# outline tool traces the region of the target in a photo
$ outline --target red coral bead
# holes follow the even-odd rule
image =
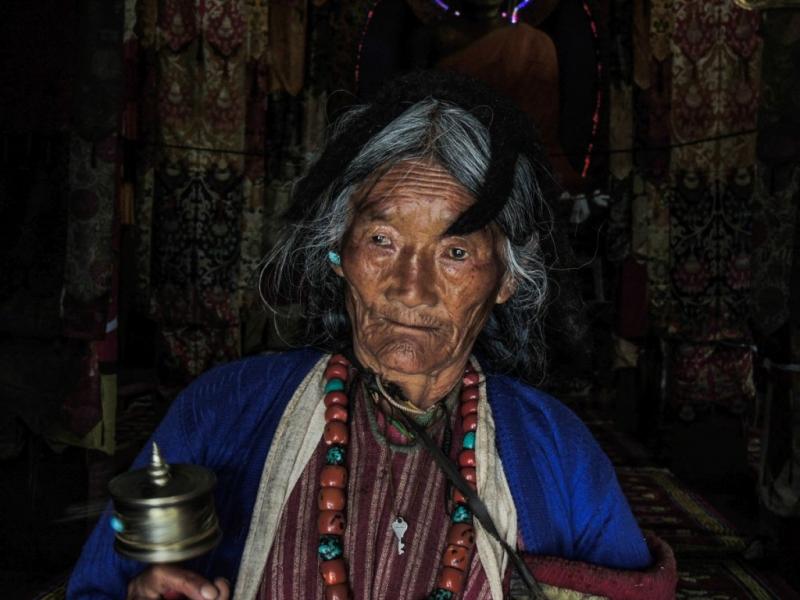
[[[480,392],[478,387],[474,386],[462,388],[460,396],[462,402],[473,400],[478,400],[480,396]]]
[[[476,459],[475,451],[467,449],[460,452],[458,458],[458,463],[460,467],[475,467]]]
[[[465,374],[470,373],[476,372],[475,368],[474,367],[471,362],[467,362],[465,369]]]
[[[476,483],[477,478],[476,473],[476,469],[473,467],[465,467],[460,469],[460,473],[467,482],[472,484]]]
[[[325,380],[335,379],[339,379],[346,383],[349,376],[349,372],[348,368],[344,365],[340,364],[330,364],[326,369],[324,375]]]
[[[349,366],[350,362],[343,354],[337,354],[332,356],[329,360],[328,364],[340,364],[345,366]]]
[[[461,417],[464,417],[471,414],[477,413],[478,407],[478,399],[472,399],[470,400],[462,401],[459,409]]]
[[[443,567],[439,576],[438,587],[451,591],[455,596],[461,592],[463,583],[464,575],[463,571],[450,567]]]
[[[326,394],[324,400],[326,407],[328,407],[334,404],[336,405],[347,406],[348,402],[348,397],[344,392],[338,391],[334,391]]]
[[[346,583],[343,583],[325,587],[325,600],[348,600],[351,598],[349,588]]]
[[[347,445],[349,438],[349,433],[346,424],[340,421],[329,421],[325,426],[323,438],[326,445]]]
[[[463,546],[453,545],[448,545],[445,550],[442,557],[442,565],[445,567],[451,567],[463,571],[467,570],[469,558],[469,549]]]
[[[464,375],[462,379],[464,386],[476,386],[480,381],[480,375],[475,372],[471,372]]]
[[[340,511],[332,511],[326,510],[324,511],[320,511],[318,518],[318,531],[320,535],[343,535],[345,528],[345,521],[344,514]]]
[[[475,532],[473,527],[471,524],[463,523],[455,523],[457,524],[452,524],[448,530],[447,539],[446,541],[448,545],[462,546],[471,550],[475,542]]]
[[[459,503],[467,505],[468,503],[466,498],[458,489],[454,487],[452,496],[453,502],[457,504]]]
[[[325,415],[325,419],[327,422],[336,421],[346,423],[348,418],[348,411],[346,407],[339,405],[334,404],[330,406],[326,409]]]
[[[347,481],[347,472],[346,468],[340,465],[325,465],[320,472],[320,485],[324,488],[329,487],[342,489],[346,487]]]
[[[332,487],[321,488],[318,497],[318,508],[322,511],[343,511],[346,505],[346,497],[343,489]]]
[[[347,576],[345,564],[343,558],[338,558],[327,561],[322,561],[320,564],[320,572],[324,581],[327,586],[331,586],[347,583]]]
[[[477,428],[478,421],[477,417],[477,413],[473,413],[463,417],[462,426],[464,432],[475,431]]]

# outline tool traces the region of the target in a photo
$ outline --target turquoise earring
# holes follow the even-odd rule
[[[339,254],[337,252],[333,251],[329,251],[327,256],[330,263],[334,265],[339,266],[341,265],[341,258]]]

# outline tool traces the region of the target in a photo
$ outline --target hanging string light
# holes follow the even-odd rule
[[[519,17],[519,12],[529,5],[531,2],[531,0],[523,0],[518,3],[512,11],[510,20],[512,24],[518,23]]]
[[[522,0],[512,9],[510,21],[512,24],[516,24],[519,18],[518,13],[523,9],[530,4],[532,0]],[[445,12],[450,12],[452,7],[442,0],[434,0],[436,5]],[[509,12],[504,10],[501,13],[502,18],[506,19],[509,18]],[[452,10],[455,17],[461,17],[460,11],[456,10]]]

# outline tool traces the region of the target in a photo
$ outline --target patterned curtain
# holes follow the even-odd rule
[[[762,29],[765,41],[762,79],[761,104],[759,112],[758,159],[756,166],[755,191],[753,199],[753,283],[752,292],[753,322],[758,331],[770,335],[787,322],[791,315],[791,276],[800,190],[800,97],[797,90],[797,74],[800,67],[800,11],[785,10],[765,13]]]
[[[264,119],[266,91],[267,0],[140,0],[135,8],[139,68],[142,73],[137,133],[140,151],[135,190],[135,217],[138,234],[137,269],[139,303],[158,324],[159,365],[166,384],[182,385],[213,365],[240,357],[242,311],[253,304],[253,273],[262,252],[264,193]]]
[[[324,135],[328,114],[353,101],[358,40],[369,13],[370,2],[301,2],[281,0],[138,0],[135,7],[141,94],[138,109],[138,146],[147,150],[139,156],[134,193],[137,236],[137,305],[157,323],[161,381],[180,387],[215,364],[229,361],[245,353],[281,343],[278,338],[263,331],[268,319],[262,307],[257,287],[260,261],[278,233],[292,182],[306,169]],[[342,90],[336,98],[328,99],[328,90]]]
[[[77,388],[67,395],[63,406],[64,426],[53,427],[47,436],[54,442],[100,449],[110,454],[115,449],[116,386],[119,262],[119,180],[122,156],[118,134],[122,108],[121,98],[125,81],[121,47],[125,22],[124,1],[84,0],[79,5],[79,18],[77,58],[78,69],[73,98],[72,132],[69,155],[68,183],[70,188],[66,251],[65,278],[61,304],[64,336],[87,341]]]
[[[753,193],[755,158],[755,134],[738,134],[755,131],[758,108],[762,42],[758,33],[759,15],[724,0],[708,2],[677,0],[673,1],[671,129],[674,146],[670,160],[670,284],[671,300],[667,332],[682,339],[674,348],[675,401],[683,403],[712,401],[742,410],[747,399],[752,398],[752,353],[747,344],[750,337],[747,320],[749,310],[751,207]],[[725,347],[725,341],[746,343],[739,347]],[[718,138],[706,143],[687,143],[710,138]]]
[[[763,16],[764,53],[755,185],[753,208],[752,305],[752,322],[768,359],[779,365],[800,364],[800,209],[800,98],[797,74],[800,70],[800,9],[768,11]],[[773,367],[765,370],[767,415],[760,474],[759,490],[762,503],[773,513],[787,517],[800,516],[800,373]]]
[[[613,4],[623,22],[616,27],[618,63],[628,68],[611,70],[611,146],[639,148],[634,154],[611,155],[612,231],[626,234],[613,236],[612,258],[645,264],[650,331],[672,340],[672,399],[679,405],[718,403],[740,411],[753,395],[749,326],[751,206],[755,184],[755,134],[761,66],[761,45],[758,14],[741,9],[727,0],[656,0]],[[621,293],[618,308],[621,315],[638,313],[633,306],[643,300]]]

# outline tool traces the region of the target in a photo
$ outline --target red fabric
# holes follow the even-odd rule
[[[551,164],[560,177],[560,182],[566,189],[575,190],[581,188],[583,182],[580,175],[567,160],[558,138],[559,112],[559,81],[558,58],[555,46],[551,38],[545,33],[524,23],[497,29],[476,40],[465,48],[441,60],[436,67],[470,75],[483,81],[493,88],[502,92],[514,101],[535,122],[547,150]]]
[[[648,326],[647,270],[645,265],[628,256],[623,263],[618,296],[617,334],[624,338],[635,339],[645,335]]]
[[[648,536],[647,541],[654,561],[651,567],[643,571],[623,571],[556,557],[525,555],[524,559],[536,579],[541,583],[557,587],[610,598],[614,600],[666,600],[674,598],[677,581],[677,572],[674,554],[668,545],[655,536]]]

